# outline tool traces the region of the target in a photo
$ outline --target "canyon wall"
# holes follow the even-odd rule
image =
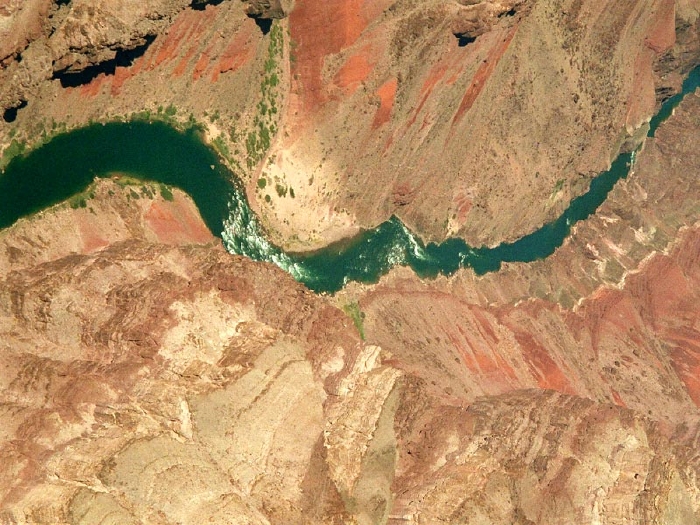
[[[593,176],[604,169],[620,150],[636,142],[660,102],[679,89],[682,77],[700,61],[697,1],[633,0],[610,2],[548,0],[389,2],[295,2],[243,4],[231,1],[189,4],[183,0],[137,2],[69,2],[25,4],[10,2],[2,13],[6,42],[0,70],[0,102],[12,122],[0,122],[0,142],[6,147],[14,140],[34,143],[46,134],[101,119],[168,115],[184,124],[198,122],[207,127],[207,135],[246,184],[249,199],[278,244],[298,250],[314,249],[396,215],[425,240],[459,236],[474,246],[516,239],[559,215],[572,198],[584,192]],[[283,18],[273,23],[245,14]]]
[[[465,270],[452,277],[422,282],[406,269],[395,270],[374,286],[354,285],[333,297],[314,295],[276,267],[229,255],[208,235],[191,202],[178,191],[169,202],[154,187],[107,179],[88,189],[85,207],[62,204],[0,232],[0,352],[3,374],[0,450],[4,474],[0,492],[2,522],[289,523],[694,523],[700,519],[697,448],[700,429],[698,375],[698,304],[700,300],[700,233],[694,196],[699,157],[692,151],[700,112],[700,97],[690,96],[645,146],[628,181],[617,186],[599,215],[581,224],[563,248],[546,261],[512,266],[480,279]],[[590,262],[595,252],[599,273],[578,268]],[[624,271],[610,273],[604,267],[624,263]],[[628,234],[657,228],[658,236]],[[644,206],[629,205],[632,198],[643,199]]]
[[[490,305],[396,274],[359,300],[364,316],[364,341],[350,318],[332,303],[346,298],[315,296],[276,267],[233,256],[199,233],[204,227],[189,215],[192,204],[180,194],[171,202],[146,189],[101,181],[84,209],[62,205],[0,232],[4,272],[0,279],[0,354],[2,373],[0,520],[4,523],[427,523],[443,521],[454,523],[694,523],[700,518],[697,456],[698,422],[696,376],[697,302],[700,291],[700,232],[693,230],[666,255],[657,255],[620,290],[595,294],[577,311],[565,311],[541,300],[515,305]],[[116,224],[113,235],[97,243],[84,225],[92,213]],[[675,274],[674,295],[651,283]]]
[[[700,96],[691,94],[643,146],[627,179],[619,183],[595,215],[576,226],[564,245],[546,260],[512,265],[480,278],[467,269],[426,282],[400,267],[373,285],[353,284],[334,296],[314,295],[273,265],[228,255],[206,228],[187,195],[116,175],[95,183],[79,197],[17,222],[0,235],[0,523],[543,523],[700,523],[700,411],[700,233],[698,200]],[[0,3],[0,101],[6,111],[0,129],[4,151],[95,120],[132,116],[204,123],[207,137],[243,179],[253,205],[277,241],[298,248],[316,247],[397,214],[426,239],[458,234],[474,244],[513,239],[556,215],[620,149],[640,141],[644,123],[698,59],[698,4],[692,0],[578,1],[281,2],[96,2],[69,1]],[[264,17],[288,16],[270,25]]]

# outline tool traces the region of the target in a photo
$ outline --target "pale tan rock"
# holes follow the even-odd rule
[[[551,259],[480,278],[467,272],[425,283],[399,268],[376,286],[355,286],[334,298],[315,296],[275,267],[229,256],[204,228],[191,202],[177,191],[172,204],[154,196],[131,201],[114,181],[99,182],[85,210],[58,205],[0,233],[0,521],[27,523],[569,523],[694,523],[700,521],[698,342],[700,234],[697,227],[698,99],[690,97],[640,154],[633,174]],[[469,237],[471,227],[496,240],[526,229],[567,201],[580,187],[551,195],[551,180],[570,159],[585,167],[600,162],[638,126],[696,56],[695,2],[565,2],[559,10],[548,2],[528,2],[326,3],[298,1],[289,24],[299,63],[282,73],[294,90],[280,107],[294,143],[277,142],[271,169],[289,166],[309,190],[266,219],[271,225],[307,205],[317,208],[295,224],[313,224],[317,217],[343,232],[397,209],[426,235],[440,235],[435,213],[450,213],[446,229]],[[72,115],[71,123],[176,101],[179,108],[234,107],[209,129],[213,136],[225,136],[237,110],[248,116],[256,102],[250,82],[263,62],[268,42],[236,1],[197,11],[187,9],[153,22],[160,33],[139,62],[74,90],[43,82],[53,71],[45,40],[34,40],[22,55],[29,58],[0,72],[3,91],[11,85],[37,96],[17,119],[21,133],[42,119]],[[140,42],[146,29],[120,4],[74,2],[57,13],[56,51],[70,41],[81,47],[72,63],[77,69]],[[481,32],[477,41],[458,49],[451,27],[471,8],[480,16],[462,18]],[[338,307],[349,297],[363,310],[365,342]],[[539,187],[525,190],[527,169],[547,165]],[[536,203],[548,208],[521,219],[511,206],[531,210]],[[544,138],[540,158],[529,158],[533,141]],[[569,112],[575,90],[583,107]],[[454,119],[466,96],[465,120]],[[453,142],[450,151],[438,145],[447,135]],[[493,165],[476,179],[467,172]],[[489,210],[475,210],[488,193]],[[170,13],[171,4],[159,3],[158,13]],[[578,116],[585,130],[568,126]]]
[[[51,0],[4,0],[0,6],[0,65],[6,63],[14,56],[21,54],[26,48],[29,43],[41,35],[45,17],[48,13],[52,4]]]
[[[188,244],[176,246],[118,237],[105,247],[85,254],[66,252],[67,242],[58,235],[44,240],[44,256],[29,251],[16,258],[0,282],[0,349],[2,390],[0,453],[4,483],[0,484],[3,521],[89,523],[341,523],[437,522],[528,523],[609,522],[690,523],[700,515],[695,449],[700,427],[697,410],[681,400],[684,411],[670,407],[666,418],[656,418],[655,392],[640,384],[633,410],[611,404],[606,398],[524,388],[515,385],[501,394],[464,398],[455,387],[458,377],[444,383],[427,346],[422,346],[423,367],[411,369],[408,349],[373,344],[378,324],[372,305],[362,298],[367,342],[361,342],[351,322],[324,298],[313,296],[278,269],[225,254],[219,246]],[[21,222],[2,233],[5,247],[42,230],[62,215],[80,217],[81,209],[58,208]],[[108,217],[111,209],[143,239],[148,223],[139,221],[147,202],[120,209],[117,192],[100,204]],[[694,244],[685,243],[669,256],[687,268],[696,268]],[[470,385],[478,375],[464,366],[461,380]],[[412,292],[411,306],[424,304]],[[482,376],[483,389],[497,392]],[[474,306],[475,323],[485,322]]]
[[[128,50],[146,44],[145,36],[154,36],[166,28],[171,18],[189,3],[185,0],[154,0],[147,2],[136,0],[128,0],[117,2],[103,1],[73,0],[69,6],[69,11],[49,39],[54,62],[54,71],[79,71],[91,65],[114,59],[118,51]]]
[[[303,349],[289,342],[279,341],[261,353],[250,372],[229,388],[194,400],[192,406],[193,425],[198,431],[198,438],[223,471],[231,478],[244,496],[280,519],[302,520],[299,510],[301,495],[300,487],[321,429],[323,417],[322,405],[325,396],[319,384],[314,381],[309,364],[304,359]]]
[[[674,479],[680,474],[672,462],[667,461],[656,431],[648,423],[616,407],[607,407],[549,392],[522,391],[510,395],[479,400],[461,415],[453,410],[446,410],[421,437],[413,433],[410,438],[423,440],[424,446],[413,445],[413,450],[425,450],[427,454],[402,454],[399,464],[405,473],[394,482],[398,485],[415,483],[420,472],[421,482],[401,495],[394,507],[394,515],[411,523],[448,521],[455,523],[569,523],[577,519],[586,523],[636,522],[659,523],[666,512],[695,517],[698,508],[687,499],[677,508],[668,500],[650,501],[648,493],[658,491],[665,492],[666,479]]]
[[[324,432],[324,440],[332,478],[342,494],[352,495],[357,481],[361,473],[363,458],[373,439],[377,424],[387,399],[400,375],[399,371],[392,368],[384,368],[362,374],[362,380],[354,384],[351,390],[339,394],[339,398],[330,403],[327,412],[327,420]]]

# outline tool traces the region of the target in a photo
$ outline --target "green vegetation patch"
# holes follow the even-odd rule
[[[124,174],[120,172],[121,173],[115,174],[112,178],[113,182],[114,182],[119,186],[123,188],[134,186],[142,186],[144,182],[140,179]]]
[[[228,160],[230,156],[230,151],[226,142],[223,137],[220,135],[212,140],[212,144],[215,149],[220,156]]]
[[[4,151],[1,159],[0,160],[0,168],[4,168],[15,157],[24,153],[26,148],[26,143],[22,141],[18,141],[17,139],[13,139],[9,145]]]
[[[174,200],[174,196],[170,188],[164,184],[160,184],[159,187],[160,193],[163,199],[167,201],[171,201],[172,202]]]
[[[78,196],[71,197],[68,202],[69,202],[71,208],[73,209],[82,208],[86,208],[87,206],[87,202],[84,196],[80,195],[76,195]]]
[[[279,61],[283,53],[283,31],[279,22],[274,22],[269,35],[268,53],[264,65],[264,73],[260,88],[261,98],[257,105],[257,112],[252,130],[247,133],[245,141],[247,159],[246,163],[249,170],[258,164],[270,148],[272,139],[277,131],[278,99],[278,87],[280,83],[279,77],[280,73]]]
[[[87,189],[80,193],[74,195],[68,199],[68,203],[72,209],[87,208],[87,200],[94,199],[95,195],[94,191],[91,189]]]
[[[184,120],[184,116],[177,117],[177,108],[171,103],[165,110],[162,105],[157,108],[156,112],[152,112],[148,109],[143,110],[131,113],[128,117],[123,117],[117,116],[112,118],[112,120],[130,121],[143,121],[150,122],[157,121],[166,123],[181,131],[192,129],[196,131],[203,132],[205,128],[203,124],[197,122],[195,117],[191,112],[188,116],[187,120]],[[90,123],[93,124],[92,120]]]
[[[359,305],[357,301],[353,301],[343,306],[343,310],[353,322],[362,340],[365,340],[365,336],[363,324],[365,317],[365,313],[361,311]]]

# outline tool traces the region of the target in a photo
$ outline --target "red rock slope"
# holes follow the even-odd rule
[[[572,197],[583,192],[592,175],[606,168],[625,138],[654,114],[658,99],[679,84],[680,74],[697,61],[697,35],[692,8],[666,0],[536,2],[532,1],[472,2],[433,1],[416,4],[381,2],[319,2],[299,0],[289,19],[292,59],[290,105],[284,119],[285,137],[274,150],[273,175],[285,178],[308,203],[320,203],[364,226],[374,226],[394,213],[425,238],[442,239],[446,235],[460,235],[476,246],[515,239],[558,215]],[[279,226],[288,238],[300,220],[278,212],[276,221],[288,220],[292,227]],[[453,33],[475,37],[462,48]]]
[[[617,348],[602,329],[595,356],[584,349],[578,360],[587,374],[573,374],[573,367],[547,361],[547,349],[520,343],[529,359],[518,367],[521,356],[514,348],[504,358],[514,373],[475,342],[506,341],[505,328],[516,321],[521,331],[535,308],[496,317],[484,308],[457,308],[434,296],[426,308],[441,320],[432,326],[406,325],[403,338],[390,340],[385,348],[361,341],[349,318],[322,298],[310,293],[277,268],[228,255],[219,246],[190,244],[170,246],[133,238],[119,239],[90,254],[60,252],[71,232],[42,241],[49,255],[40,260],[22,243],[33,226],[32,239],[54,221],[55,210],[2,231],[2,247],[14,257],[0,280],[0,426],[0,521],[11,523],[202,523],[386,523],[467,522],[476,518],[489,523],[547,523],[630,520],[684,525],[698,520],[697,411],[669,369],[662,345],[678,333],[677,344],[697,337],[658,316],[657,336],[640,345],[636,358],[624,352],[625,330],[615,329]],[[448,338],[447,319],[459,319],[465,344],[453,346],[459,377],[450,377],[450,364],[434,360],[442,342],[430,339],[437,328]],[[684,244],[663,264],[697,268],[698,251]],[[550,343],[558,339],[559,312],[549,307],[532,319],[551,328]],[[378,298],[366,306],[368,338],[378,340]],[[657,301],[664,312],[675,312],[683,301],[696,301],[688,288],[672,302]],[[398,326],[404,306],[396,305],[383,322]],[[612,328],[621,310],[613,305],[602,318]],[[606,401],[617,387],[630,408]],[[596,369],[613,358],[613,348],[622,364],[610,363],[606,378]],[[410,352],[421,351],[422,367],[411,369]],[[633,390],[621,387],[632,373],[638,375]],[[136,216],[126,207],[120,216],[129,225]],[[422,295],[403,296],[422,308]],[[652,379],[661,380],[662,392],[649,388]],[[543,338],[535,326],[531,326],[532,342]],[[668,413],[659,416],[660,403],[666,403]],[[588,397],[562,393],[569,388]]]

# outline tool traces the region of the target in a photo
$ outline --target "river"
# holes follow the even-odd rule
[[[375,282],[396,265],[410,266],[420,277],[433,277],[439,274],[450,274],[462,267],[470,267],[479,274],[498,270],[503,262],[529,262],[549,256],[565,241],[573,224],[590,216],[602,204],[617,181],[627,176],[635,153],[622,153],[612,164],[611,168],[593,179],[587,192],[574,200],[559,218],[512,243],[505,243],[493,248],[468,246],[462,239],[451,238],[440,244],[423,244],[396,216],[371,230],[364,231],[350,242],[339,243],[308,255],[287,254],[269,241],[250,207],[235,177],[195,130],[180,132],[162,122],[133,121],[91,125],[56,136],[47,143],[10,161],[0,179],[0,228],[6,228],[21,218],[60,202],[86,189],[95,178],[119,172],[137,179],[159,182],[182,189],[192,197],[209,229],[220,237],[229,252],[277,264],[316,292],[336,292],[350,281]],[[653,136],[660,123],[669,116],[685,94],[692,92],[700,85],[700,68],[695,68],[685,82],[682,92],[666,101],[657,115],[650,122],[649,136]]]

